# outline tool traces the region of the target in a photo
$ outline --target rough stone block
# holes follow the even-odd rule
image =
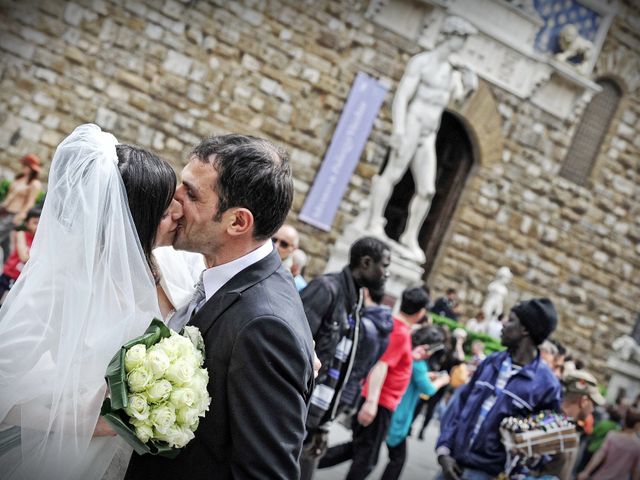
[[[304,68],[301,75],[302,79],[308,81],[312,84],[317,84],[320,80],[320,72],[317,70],[313,68]]]
[[[115,83],[111,83],[107,88],[105,93],[112,99],[117,101],[126,102],[128,101],[130,97],[128,89],[120,85]]]
[[[44,129],[40,124],[36,123],[23,119],[19,119],[18,123],[20,130],[20,135],[25,139],[35,143],[39,142],[42,136]]]
[[[637,195],[639,191],[637,186],[631,181],[624,178],[620,176],[616,175],[613,179],[613,188],[619,192],[626,196],[630,196]]]
[[[246,68],[251,71],[257,71],[260,69],[261,63],[254,57],[248,54],[244,54],[241,61],[242,65]]]
[[[35,51],[35,47],[32,43],[27,42],[12,34],[7,32],[2,32],[0,35],[0,44],[2,49],[10,52],[18,56],[27,60],[33,58]]]
[[[60,123],[60,119],[59,117],[52,114],[47,114],[43,120],[42,123],[45,127],[52,130],[56,130],[58,127]]]
[[[64,20],[68,23],[74,26],[80,26],[85,14],[85,10],[77,4],[72,2],[68,2],[65,7],[64,12]]]
[[[144,31],[145,35],[154,40],[159,40],[163,37],[164,31],[161,27],[152,23],[148,23]]]
[[[279,35],[279,39],[285,42],[286,42],[290,41],[293,37],[293,32],[290,30],[285,28],[280,31]]]
[[[166,58],[162,65],[164,69],[177,75],[182,77],[186,77],[190,70],[193,60],[190,58],[178,52],[173,50],[168,50]]]
[[[99,107],[96,116],[95,123],[103,129],[108,131],[113,130],[118,119],[117,113],[105,107]]]
[[[64,135],[58,132],[52,131],[47,129],[42,135],[40,141],[46,145],[50,147],[54,148],[64,139]]]
[[[33,121],[38,121],[41,115],[39,110],[35,108],[28,104],[25,104],[21,109],[19,115],[23,118]]]
[[[51,109],[55,108],[56,104],[56,100],[42,91],[39,91],[34,95],[32,99],[35,104],[47,108]]]

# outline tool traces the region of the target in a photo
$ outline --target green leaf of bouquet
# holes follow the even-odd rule
[[[175,458],[179,454],[181,450],[170,446],[167,443],[151,439],[147,443],[143,443],[135,434],[135,429],[128,423],[127,416],[121,411],[114,410],[108,398],[104,400],[101,410],[101,415],[119,436],[125,439],[128,444],[132,446],[136,453],[140,455],[149,454],[162,456],[171,459]]]
[[[125,419],[121,417],[119,412],[114,410],[109,399],[108,398],[104,400],[101,410],[101,415],[119,436],[123,437],[127,443],[133,447],[136,452],[141,455],[152,452],[151,448],[141,441],[135,434],[135,432]]]

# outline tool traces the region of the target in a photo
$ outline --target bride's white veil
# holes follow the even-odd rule
[[[0,459],[0,477],[14,479],[82,479],[101,478],[118,445],[118,437],[102,437],[91,440],[106,391],[104,373],[111,358],[124,342],[142,334],[154,316],[160,318],[154,282],[144,256],[129,209],[125,189],[117,167],[116,138],[91,124],[80,126],[57,147],[51,167],[47,196],[29,260],[0,311],[0,429],[12,425],[19,426],[20,446],[3,453]]]

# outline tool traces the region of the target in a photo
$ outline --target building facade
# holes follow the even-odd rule
[[[549,296],[556,302],[561,320],[557,337],[605,376],[604,365],[614,339],[630,331],[640,304],[640,66],[640,10],[634,1],[543,0],[512,2],[499,0],[241,1],[31,1],[1,2],[0,65],[0,167],[10,176],[21,156],[33,151],[48,163],[57,144],[80,123],[95,122],[121,140],[152,149],[179,168],[186,163],[191,146],[206,136],[234,131],[267,137],[290,150],[295,178],[295,198],[290,220],[301,231],[301,247],[312,257],[306,273],[310,278],[324,271],[334,245],[367,205],[372,177],[381,171],[388,155],[393,94],[411,56],[435,47],[443,19],[452,14],[464,17],[479,30],[467,42],[457,61],[472,67],[479,77],[478,88],[463,102],[449,104],[438,135],[438,191],[419,239],[426,250],[425,279],[435,294],[456,286],[467,315],[475,314],[498,267],[508,266],[513,273],[508,302],[526,297]],[[328,232],[299,220],[299,214],[330,143],[357,72],[364,72],[389,89]],[[404,216],[414,185],[409,175],[397,187],[387,209],[389,235]],[[582,40],[560,49],[558,32],[567,24],[576,24]],[[574,45],[578,59],[564,61],[559,55]]]

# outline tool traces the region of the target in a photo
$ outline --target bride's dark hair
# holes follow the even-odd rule
[[[119,170],[125,187],[129,207],[140,242],[146,259],[157,283],[159,279],[156,265],[152,255],[158,226],[164,213],[172,201],[176,187],[176,176],[174,171],[168,163],[149,151],[133,146],[119,143],[116,147]]]

